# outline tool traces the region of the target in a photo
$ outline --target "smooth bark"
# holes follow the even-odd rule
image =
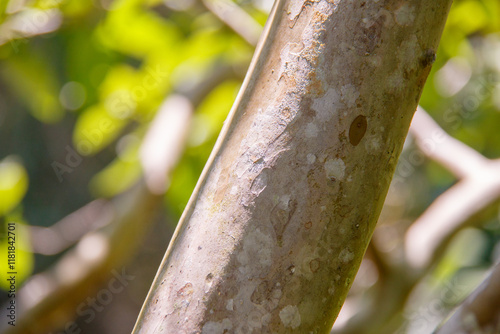
[[[208,163],[177,228],[134,329],[137,333],[328,333],[343,303],[371,237],[426,78],[432,65],[451,0],[369,1],[352,0],[284,1],[277,0],[244,84]]]

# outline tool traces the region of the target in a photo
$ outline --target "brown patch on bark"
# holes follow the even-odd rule
[[[358,115],[351,124],[349,131],[349,138],[350,142],[353,146],[357,146],[366,133],[367,127],[367,122],[366,117],[362,115]]]

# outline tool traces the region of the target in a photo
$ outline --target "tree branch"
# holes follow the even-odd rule
[[[31,248],[32,252],[44,255],[54,255],[62,252],[73,245],[86,234],[99,228],[106,226],[111,222],[114,215],[112,207],[107,200],[99,199],[91,202],[67,216],[58,222],[49,227],[45,227],[26,225],[21,225],[18,227],[27,229],[26,234],[30,236]]]
[[[466,299],[457,309],[454,313],[440,328],[436,330],[435,334],[457,334],[480,333],[500,333],[500,263],[497,263],[490,274],[471,295],[469,295]]]
[[[476,174],[485,166],[488,160],[473,149],[456,139],[448,135],[427,113],[423,108],[419,106],[414,116],[410,130],[411,134],[415,139],[419,149],[431,159],[437,162],[454,174],[459,179]]]
[[[229,0],[200,0],[206,8],[214,14],[229,27],[240,36],[249,44],[253,46],[256,46],[262,31],[262,27],[247,13],[236,4]]]
[[[454,234],[462,228],[473,222],[476,222],[479,215],[490,215],[495,212],[500,196],[500,160],[488,160],[474,150],[446,134],[430,117],[423,109],[419,107],[410,132],[417,138],[417,144],[428,157],[440,163],[462,179],[436,199],[427,209],[412,225],[406,233],[405,246],[408,263],[415,268],[429,268],[439,259]]]

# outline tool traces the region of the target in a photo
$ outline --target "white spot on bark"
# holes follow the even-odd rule
[[[205,282],[205,293],[208,293],[210,290],[213,283],[213,281],[211,280],[209,280]]]
[[[339,158],[335,159],[330,159],[326,161],[324,165],[327,178],[333,180],[333,179],[337,180],[341,180],[344,178],[345,174],[345,164],[343,160]]]
[[[369,153],[373,154],[377,154],[377,151],[380,149],[381,145],[379,140],[380,139],[374,136],[368,140],[365,141],[365,148]]]
[[[252,184],[250,189],[251,193],[257,196],[266,188],[268,179],[266,170],[263,170],[254,180]]]
[[[301,319],[299,311],[297,307],[298,306],[287,305],[280,311],[279,315],[282,322],[285,327],[294,329],[300,326],[301,322]]]
[[[354,106],[360,94],[354,85],[349,84],[347,85],[342,86],[341,90],[342,98],[344,102],[347,106]]]
[[[232,187],[230,193],[230,194],[235,195],[238,193],[238,185],[237,187],[236,185]]]
[[[377,55],[372,54],[369,58],[368,60],[371,65],[375,67],[380,67],[382,64],[382,57]]]
[[[394,90],[399,90],[403,85],[404,82],[402,74],[399,69],[396,69],[390,76],[387,81],[390,87],[396,89]]]
[[[289,203],[291,198],[289,194],[284,195],[280,196],[279,201],[279,206],[282,210],[286,210],[285,211],[289,209]]]
[[[400,25],[404,25],[404,26],[412,24],[415,18],[414,8],[408,4],[406,3],[405,3],[395,11],[395,18],[396,22]]]
[[[233,326],[231,322],[227,317],[220,322],[216,322],[210,321],[204,324],[203,328],[202,329],[202,334],[222,334],[226,331],[230,330],[234,327]]]
[[[233,311],[234,309],[234,301],[233,299],[229,299],[226,304],[226,309],[229,311]]]
[[[340,252],[339,257],[339,258],[342,262],[346,263],[350,261],[354,258],[354,254],[350,251],[348,249],[344,249]]]
[[[248,315],[247,321],[249,326],[253,328],[261,329],[263,325],[264,324],[268,322],[268,314],[263,314],[258,310],[252,310]]]
[[[261,321],[263,325],[267,326],[271,320],[271,314],[269,313],[267,313],[262,316]]]
[[[305,136],[308,138],[312,138],[317,137],[318,133],[318,129],[316,125],[312,123],[308,123],[305,129]]]
[[[243,248],[237,256],[237,260],[241,263],[242,267],[239,268],[243,274],[250,274],[263,269],[271,265],[272,261],[272,253],[273,241],[271,236],[263,233],[258,228],[248,234],[243,243]]]
[[[307,160],[308,164],[312,164],[316,161],[316,157],[315,155],[310,153],[310,154],[307,155]]]
[[[341,105],[339,94],[332,88],[329,88],[325,94],[322,97],[314,99],[312,105],[312,109],[316,111],[318,120],[321,121],[326,121],[330,119]]]

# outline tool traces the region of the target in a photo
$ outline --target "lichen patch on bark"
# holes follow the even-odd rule
[[[290,328],[294,329],[299,327],[301,322],[300,312],[299,311],[297,307],[298,306],[290,305],[286,305],[279,313],[280,318],[285,328]]]

